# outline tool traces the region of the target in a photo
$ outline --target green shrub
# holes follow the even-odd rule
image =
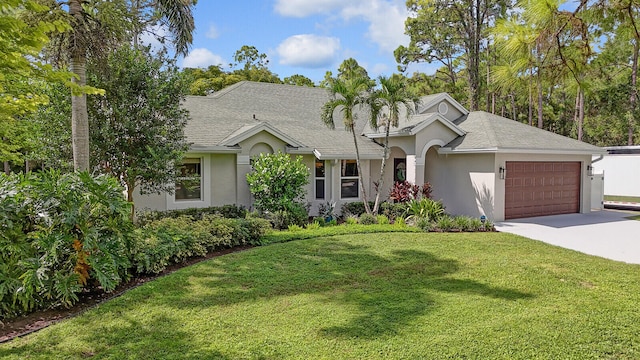
[[[417,218],[416,224],[416,228],[417,227],[426,232],[432,231],[433,229],[433,223],[428,219],[424,217],[420,217],[422,218]]]
[[[450,217],[451,216],[445,215],[439,218],[435,223],[435,227],[440,231],[447,232],[453,229],[454,227],[454,220]]]
[[[350,215],[345,218],[345,224],[350,225],[358,224],[358,217],[355,215]]]
[[[377,223],[382,225],[386,225],[390,223],[390,221],[388,217],[384,215],[377,215],[376,220],[377,218]]]
[[[467,216],[456,216],[453,220],[453,227],[452,229],[464,232],[471,231],[471,218]]]
[[[377,220],[376,216],[369,214],[365,213],[361,215],[360,216],[358,221],[360,224],[367,225],[377,224]]]
[[[280,210],[273,212],[268,212],[264,214],[265,218],[269,220],[274,228],[279,230],[286,229],[291,225],[304,226],[308,221],[308,211],[304,204],[297,203],[293,203],[285,210]]]
[[[201,219],[207,215],[219,215],[225,218],[245,218],[248,214],[247,210],[242,206],[230,204],[217,207],[195,208],[182,209],[162,211],[141,211],[136,214],[136,223],[138,226],[142,226],[150,222],[166,218],[177,218],[183,216],[188,216],[195,220]]]
[[[383,202],[380,206],[380,212],[384,215],[391,221],[395,221],[395,219],[399,217],[403,217],[407,208],[406,203]]]
[[[230,219],[224,218],[217,215],[208,215],[200,220],[194,220],[188,216],[161,219],[150,223],[136,230],[135,245],[133,251],[133,263],[135,270],[139,273],[158,273],[164,270],[170,264],[183,262],[193,257],[203,256],[210,252],[230,247],[259,244],[261,239],[271,227],[268,221],[260,218]]]
[[[394,220],[394,224],[395,226],[404,227],[406,226],[406,221],[404,217],[400,216],[401,217],[396,217]]]
[[[78,299],[78,293],[88,288],[99,287],[107,291],[113,290],[119,283],[128,278],[130,244],[132,225],[129,219],[130,205],[124,200],[121,187],[116,179],[101,175],[94,177],[85,172],[64,174],[54,171],[21,175],[0,175],[0,280],[0,319],[36,309],[53,306],[72,306]]]
[[[288,230],[293,232],[298,231],[302,231],[304,228],[298,225],[293,224],[288,226]]]
[[[424,198],[420,200],[412,200],[407,203],[406,214],[410,218],[417,220],[417,218],[425,218],[432,222],[437,222],[445,213],[444,207],[440,201],[435,201],[428,198]]]
[[[363,202],[347,202],[349,203],[344,203],[341,207],[341,212],[342,216],[346,218],[347,217],[351,215],[358,217],[364,213],[366,212]],[[370,208],[372,209],[375,203],[370,201],[369,204]]]
[[[308,184],[309,170],[302,161],[302,157],[298,156],[294,158],[281,152],[274,154],[261,154],[253,159],[252,170],[246,177],[251,192],[255,199],[254,204],[259,211],[273,213],[279,211],[286,211],[290,212],[295,211],[291,208],[305,196],[305,190],[304,186]]]
[[[493,222],[492,222],[488,219],[486,219],[483,225],[484,225],[484,231],[495,231],[495,228]]]
[[[321,216],[318,216],[313,218],[313,223],[316,223],[320,225],[318,226],[322,226],[320,227],[327,225],[327,222],[325,218]]]
[[[474,231],[475,232],[480,231],[484,229],[484,225],[482,221],[478,218],[471,218],[470,223],[470,231]]]
[[[314,221],[314,222],[308,224],[304,227],[308,230],[315,230],[320,229],[321,226],[319,222],[318,221]]]

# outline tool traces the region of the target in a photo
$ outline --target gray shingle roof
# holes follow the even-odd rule
[[[355,154],[352,135],[344,129],[339,119],[336,119],[336,130],[329,130],[321,120],[321,107],[328,101],[329,95],[326,89],[244,81],[228,87],[209,96],[187,96],[183,106],[190,112],[190,119],[185,130],[186,137],[193,147],[213,147],[229,144],[224,141],[240,135],[245,131],[249,131],[262,122],[267,123],[308,148],[315,149],[325,158],[329,155]],[[381,157],[381,147],[367,138],[360,136],[358,143],[362,157]],[[362,128],[365,117],[360,115],[358,127]]]
[[[524,151],[542,151],[562,153],[581,153],[600,154],[604,152],[602,148],[531,126],[509,119],[483,111],[474,111],[453,122],[466,132],[466,135],[456,138],[442,149],[454,152],[463,152],[489,150]]]

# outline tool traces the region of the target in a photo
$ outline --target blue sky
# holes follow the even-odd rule
[[[282,79],[293,74],[302,74],[317,82],[323,79],[325,72],[329,70],[336,74],[338,67],[343,60],[353,56],[361,66],[365,67],[372,78],[397,72],[393,51],[400,45],[408,45],[409,39],[404,33],[404,22],[407,16],[405,0],[277,0],[225,1],[199,0],[194,11],[196,29],[190,54],[178,62],[184,67],[205,67],[218,64],[222,65],[224,70],[229,70],[228,64],[232,62],[234,53],[244,45],[255,46],[259,52],[267,54],[269,61],[268,67]],[[410,71],[419,70],[432,74],[428,65],[410,67]]]

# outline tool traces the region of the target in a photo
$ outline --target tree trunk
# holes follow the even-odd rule
[[[131,207],[130,218],[132,222],[135,220],[135,209],[133,197],[133,193],[135,188],[135,184],[129,184],[128,181],[126,185],[127,189],[127,201],[130,203]]]
[[[574,117],[576,123],[577,131],[577,140],[582,141],[583,133],[584,111],[584,93],[583,89],[579,86],[576,98],[575,116]]]
[[[630,112],[628,128],[628,145],[634,145],[634,136],[636,121],[637,97],[638,96],[637,85],[638,58],[640,50],[640,39],[636,38],[634,44],[632,66],[631,83],[630,102]]]
[[[74,167],[75,171],[89,171],[89,132],[88,117],[86,99],[86,94],[76,95],[72,94],[71,100],[72,106],[72,144]],[[70,70],[76,77],[71,80],[79,86],[86,86],[86,45],[82,42],[86,41],[86,36],[77,33],[82,32],[83,14],[82,4],[80,0],[71,0],[69,3],[69,14],[79,22],[74,28],[76,46],[72,53],[70,64]]]
[[[380,173],[379,178],[377,185],[376,198],[375,197],[374,207],[372,211],[375,214],[377,214],[380,200],[380,192],[383,187],[384,181],[384,172],[389,151],[388,143],[389,139],[390,125],[391,121],[389,120],[385,130],[385,137],[384,144],[383,157],[381,163]]]
[[[4,171],[6,175],[10,175],[11,171],[10,165],[8,161],[4,161]]]
[[[533,126],[533,95],[531,82],[532,82],[530,77],[529,84],[529,99],[528,104],[529,102],[528,111],[528,122],[530,126]],[[533,76],[532,72],[531,71],[531,76]]]
[[[362,198],[364,204],[365,210],[368,214],[372,214],[371,208],[369,206],[363,179],[363,173],[361,168],[359,150],[356,133],[354,128],[352,125],[351,132],[353,137],[356,154],[356,161],[358,172],[359,182]]]

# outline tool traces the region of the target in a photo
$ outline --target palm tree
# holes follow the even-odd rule
[[[349,78],[333,78],[328,81],[327,88],[330,94],[330,100],[323,105],[321,116],[323,122],[331,129],[335,129],[334,115],[337,108],[342,115],[342,119],[346,130],[352,133],[356,156],[356,162],[360,186],[360,190],[365,209],[368,214],[372,213],[368,203],[366,191],[363,180],[363,173],[361,169],[359,149],[355,129],[355,124],[356,118],[354,112],[357,106],[362,106],[367,104],[367,92],[370,82],[370,78],[358,76]]]
[[[378,120],[383,119],[385,127],[384,149],[377,187],[376,196],[372,212],[377,214],[380,198],[380,191],[383,187],[384,172],[389,151],[389,135],[391,127],[397,127],[399,123],[399,118],[404,107],[406,117],[415,112],[418,104],[419,100],[415,95],[411,93],[404,77],[395,73],[390,77],[379,76],[378,80],[380,84],[380,88],[369,98],[369,108],[371,111],[371,115],[370,119],[372,127],[377,129],[381,125]]]
[[[109,14],[100,14],[100,9],[89,9],[83,0],[69,0],[67,1],[57,1],[58,10],[66,8],[72,24],[72,29],[66,51],[68,58],[70,70],[74,75],[72,81],[75,85],[72,94],[72,145],[75,170],[84,171],[89,169],[89,135],[88,116],[86,100],[86,67],[88,55],[98,56],[107,49],[112,42],[118,42],[118,35],[126,34],[125,21],[109,29],[108,20],[111,13],[122,16],[133,15],[133,23],[140,23],[144,12],[140,9],[149,8],[156,11],[146,12],[153,20],[163,20],[165,25],[173,37],[173,41],[177,54],[187,54],[192,40],[192,34],[195,27],[192,12],[192,8],[197,0],[164,0],[150,1],[144,0],[132,2],[129,14],[123,15],[122,8],[118,9],[116,5],[106,3]],[[133,31],[134,36],[138,35],[138,31]],[[97,15],[98,19],[91,19]]]

